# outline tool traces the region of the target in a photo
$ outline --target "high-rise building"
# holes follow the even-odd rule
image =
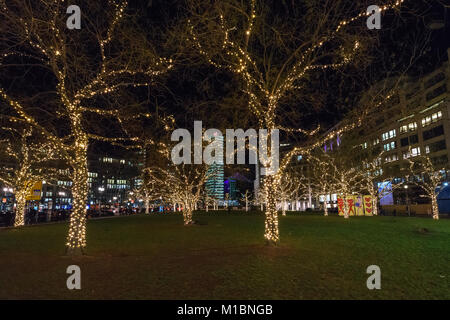
[[[224,141],[223,136],[215,136],[212,141],[218,144],[218,148],[215,150],[221,150],[217,156],[218,162],[213,164],[209,166],[207,173],[208,174],[208,178],[205,185],[208,196],[216,200],[223,201],[224,199],[224,158],[223,151]]]

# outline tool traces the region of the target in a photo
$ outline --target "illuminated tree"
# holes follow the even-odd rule
[[[280,183],[274,191],[276,195],[276,198],[279,203],[281,208],[282,214],[284,217],[286,214],[286,208],[288,204],[288,201],[293,199],[298,192],[300,185],[300,179],[298,173],[292,168],[289,170],[284,171],[280,181]]]
[[[192,214],[198,204],[203,198],[205,190],[204,188],[207,180],[211,173],[208,169],[206,165],[183,165],[169,165],[166,167],[158,167],[146,168],[144,169],[147,173],[150,179],[155,186],[155,190],[162,199],[171,203],[182,205],[184,224],[189,225],[193,223]]]
[[[366,160],[362,161],[362,171],[360,175],[360,179],[359,183],[361,187],[361,190],[367,191],[371,197],[373,210],[373,215],[378,215],[378,202],[383,198],[398,188],[403,184],[399,183],[394,183],[394,177],[388,177],[384,171],[383,173],[382,156],[385,152],[383,151],[370,160]]]
[[[133,195],[135,199],[139,201],[143,200],[145,210],[145,214],[149,214],[150,212],[150,203],[152,200],[156,200],[155,195],[155,186],[154,182],[147,182],[146,180],[140,187],[133,190]],[[145,181],[144,179],[142,180]]]
[[[2,148],[0,152],[1,158],[12,164],[12,172],[3,170],[0,174],[0,182],[6,186],[14,189],[16,207],[14,227],[23,226],[25,222],[24,216],[25,214],[26,198],[29,194],[31,189],[36,182],[45,181],[50,182],[58,176],[58,170],[53,166],[58,162],[62,163],[61,154],[51,143],[45,141],[39,131],[27,126],[23,128],[1,127],[1,131],[4,133],[5,139],[1,140]],[[16,122],[17,119],[9,116],[7,122]]]
[[[209,212],[209,206],[211,206],[212,205],[214,210],[216,210],[216,202],[217,200],[210,196],[206,189],[205,191],[204,189],[203,194],[203,201],[206,212]]]
[[[323,205],[324,212],[324,216],[328,216],[327,196],[333,191],[333,183],[336,181],[333,178],[333,173],[336,174],[333,170],[331,163],[332,160],[329,155],[322,151],[321,150],[319,155],[315,156],[311,154],[308,155],[307,160],[309,165],[308,175],[302,180],[305,189],[308,188],[311,190],[312,195],[318,197],[323,196],[324,200]]]
[[[3,77],[0,83],[0,99],[6,101],[19,118],[42,132],[55,148],[69,154],[68,163],[72,169],[72,181],[73,207],[66,244],[69,254],[80,254],[86,245],[86,205],[88,193],[88,176],[87,153],[91,141],[116,142],[136,141],[136,137],[130,137],[111,129],[118,128],[128,119],[149,115],[128,105],[125,90],[137,90],[141,87],[148,87],[155,77],[171,69],[171,62],[156,55],[144,35],[129,27],[134,24],[133,19],[125,19],[126,13],[127,1],[113,0],[105,2],[86,2],[83,8],[82,30],[69,30],[66,25],[66,10],[69,4],[65,1],[47,0],[32,1],[14,0],[8,2],[0,0],[0,29],[9,37],[2,37],[0,44],[0,65]],[[6,89],[8,70],[23,69],[23,74],[15,86],[10,86]],[[108,135],[100,131],[100,121],[110,121]],[[52,121],[57,125],[58,130],[49,130],[47,124]],[[27,76],[30,70],[41,77],[36,81],[32,76]]]
[[[442,185],[444,178],[444,174],[446,171],[446,166],[439,166],[435,165],[431,159],[427,156],[419,156],[412,160],[408,159],[410,163],[410,170],[413,176],[407,176],[405,181],[411,182],[418,186],[425,192],[427,197],[431,199],[432,216],[434,220],[439,220],[439,210],[437,201],[437,197],[440,192],[436,192]],[[422,176],[419,180],[418,176]]]
[[[338,150],[340,151],[329,155],[327,158],[329,176],[329,180],[331,184],[331,190],[340,195],[344,202],[344,218],[348,220],[349,216],[348,198],[347,197],[359,191],[359,184],[362,171],[352,163],[351,156],[346,150]]]
[[[245,194],[242,194],[242,199],[245,203],[245,209],[247,213],[249,210],[249,205],[251,202],[252,194],[247,190],[246,189]]]
[[[290,8],[294,17],[282,19],[273,14],[269,5],[262,1],[251,0],[247,2],[229,0],[206,5],[202,2],[192,1],[192,17],[189,21],[189,34],[187,38],[212,66],[228,70],[241,80],[242,90],[247,97],[249,108],[258,120],[260,128],[267,129],[270,137],[276,128],[287,133],[313,134],[318,131],[311,132],[297,128],[287,128],[283,126],[285,112],[282,108],[291,97],[295,96],[297,102],[308,100],[310,94],[307,89],[312,77],[312,73],[335,70],[351,65],[357,65],[363,57],[372,36],[368,36],[365,23],[356,28],[355,22],[367,17],[366,8],[356,2],[331,1],[325,4],[320,1],[298,1]],[[274,192],[280,185],[283,173],[294,155],[303,153],[305,148],[295,148],[282,158],[280,169],[276,174],[265,177],[263,190],[266,201],[265,238],[270,243],[278,243],[279,239],[277,201]],[[381,7],[382,11],[400,6],[403,0],[397,0]],[[341,128],[341,132],[357,126],[357,122]],[[309,148],[320,146],[322,142],[319,142]]]

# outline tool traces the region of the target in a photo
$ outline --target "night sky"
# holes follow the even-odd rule
[[[370,61],[363,68],[357,69],[350,66],[338,72],[320,71],[311,75],[303,85],[301,95],[283,100],[277,117],[280,124],[293,128],[315,129],[319,124],[324,131],[340,121],[357,103],[358,99],[370,85],[390,74],[403,72],[414,56],[414,65],[407,70],[413,76],[425,74],[447,59],[446,49],[450,46],[448,10],[438,1],[405,1],[400,14],[386,13],[382,19],[382,29],[370,31],[377,34],[377,42],[369,49]],[[143,105],[152,113],[156,112],[160,115],[175,115],[176,126],[191,129],[194,120],[203,120],[205,128],[245,128],[258,127],[254,116],[248,111],[246,98],[236,76],[225,70],[218,70],[193,54],[177,35],[189,16],[186,1],[149,0],[145,1],[131,1],[127,13],[132,16],[140,30],[130,29],[130,32],[143,32],[152,44],[153,50],[162,56],[174,57],[176,67],[164,76],[157,78],[151,86],[130,91],[117,103]],[[46,106],[54,91],[55,79],[44,69],[32,66],[12,66],[1,73],[0,84],[14,92],[26,92],[29,97],[47,91],[37,100],[41,104],[42,123],[51,125],[62,135],[67,127],[65,121],[55,115],[53,106]],[[297,28],[302,28],[302,10],[295,1],[266,0],[270,22],[284,21]],[[113,136],[120,133],[115,122],[109,119],[100,119],[87,115],[86,123],[96,122],[90,129],[93,133]],[[140,132],[153,131],[157,123],[136,121],[133,127]],[[427,27],[431,21],[445,19],[445,28],[433,30]],[[8,39],[3,37],[2,46],[7,45]],[[281,137],[287,141],[293,137]],[[10,62],[19,64],[24,60]],[[368,4],[362,1],[361,8]],[[365,19],[359,23],[365,26]],[[90,43],[86,42],[88,53]]]

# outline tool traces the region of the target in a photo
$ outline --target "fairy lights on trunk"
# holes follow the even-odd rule
[[[13,98],[0,87],[0,97],[7,101],[21,120],[41,131],[54,146],[72,169],[72,184],[73,205],[66,245],[69,254],[80,254],[86,245],[86,208],[88,193],[88,177],[87,154],[90,142],[94,140],[111,143],[128,142],[136,142],[138,138],[132,137],[111,138],[90,133],[86,125],[85,114],[95,114],[101,117],[114,118],[123,126],[125,120],[129,120],[140,116],[151,117],[148,113],[136,114],[129,114],[120,109],[113,109],[109,107],[87,107],[98,104],[96,97],[117,94],[122,88],[146,87],[152,83],[154,77],[161,75],[172,68],[172,60],[163,58],[146,56],[141,59],[134,59],[132,63],[125,61],[121,63],[117,58],[129,52],[115,52],[110,46],[114,39],[115,33],[123,19],[128,2],[120,0],[110,0],[105,12],[111,13],[109,24],[102,24],[94,35],[94,40],[98,42],[100,61],[96,55],[90,56],[77,47],[77,39],[71,39],[76,33],[67,33],[65,18],[61,13],[65,12],[64,1],[48,2],[44,9],[37,11],[32,9],[32,4],[24,8],[9,7],[3,2],[1,15],[11,26],[11,32],[22,42],[18,48],[24,48],[25,52],[18,52],[13,49],[0,55],[3,60],[12,55],[23,55],[41,65],[44,70],[49,70],[56,80],[57,99],[55,103],[55,109],[58,116],[64,116],[69,122],[70,133],[64,136],[60,136],[49,130],[29,111],[31,107],[19,101],[27,101],[23,97]],[[76,65],[78,60],[72,58],[81,56],[83,65]],[[151,48],[146,48],[147,52],[152,52]]]
[[[299,82],[303,80],[308,81],[311,72],[342,68],[352,63],[361,48],[361,42],[356,39],[351,47],[343,48],[332,57],[335,62],[331,63],[320,63],[320,58],[327,54],[325,48],[327,44],[338,39],[343,30],[356,20],[367,16],[366,10],[353,17],[341,20],[331,15],[324,15],[330,27],[324,34],[314,34],[314,38],[307,37],[310,43],[295,43],[291,53],[284,59],[280,61],[273,61],[265,55],[265,51],[255,44],[264,34],[259,33],[257,37],[252,37],[265,23],[263,14],[259,13],[258,1],[250,0],[249,5],[245,5],[237,10],[232,10],[234,17],[226,16],[225,8],[218,3],[212,10],[211,19],[192,21],[188,20],[189,35],[188,39],[198,51],[213,66],[227,70],[233,73],[242,81],[242,91],[247,95],[249,108],[259,122],[260,128],[264,128],[270,131],[274,129],[285,130],[277,120],[277,113],[282,99],[301,89]],[[279,242],[278,219],[276,208],[276,197],[271,193],[278,188],[280,181],[280,175],[265,177],[264,190],[267,204],[266,208],[265,237],[271,243]],[[295,148],[283,157],[279,171],[286,170],[293,156],[305,152],[304,148]],[[399,7],[403,0],[398,1],[381,7],[381,11]],[[360,125],[360,120],[341,129],[340,133]],[[210,47],[211,37],[222,47],[218,52],[216,47]],[[312,135],[318,131],[306,132],[304,130],[288,129],[289,131]],[[242,18],[239,24],[234,23],[238,17]],[[195,31],[202,28],[202,34]],[[210,32],[204,32],[205,27]]]

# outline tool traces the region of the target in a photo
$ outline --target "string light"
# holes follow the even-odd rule
[[[60,175],[55,169],[44,166],[52,161],[60,160],[65,156],[61,157],[61,152],[55,147],[53,143],[45,140],[45,136],[41,136],[35,128],[28,126],[20,130],[10,125],[10,127],[1,127],[2,131],[9,132],[15,135],[1,142],[3,146],[2,151],[6,156],[14,160],[15,164],[12,176],[7,172],[0,172],[0,182],[14,189],[16,205],[16,212],[14,224],[15,227],[23,226],[25,222],[24,217],[27,197],[31,189],[36,182],[44,180],[50,183],[56,180]],[[34,140],[39,141],[39,143],[33,143]],[[19,136],[16,140],[15,136]]]
[[[225,69],[235,74],[243,81],[243,92],[247,95],[249,108],[255,115],[261,128],[266,128],[270,134],[273,129],[280,129],[280,125],[276,123],[276,115],[281,99],[299,88],[296,84],[299,80],[306,79],[308,72],[315,71],[340,68],[352,62],[361,46],[360,42],[355,41],[351,51],[347,53],[343,48],[341,52],[342,61],[330,64],[317,64],[314,55],[328,43],[337,38],[343,27],[366,15],[365,11],[347,20],[340,21],[330,33],[320,37],[302,51],[302,43],[292,57],[277,64],[271,63],[264,75],[255,62],[262,52],[258,47],[255,52],[255,58],[250,54],[248,46],[256,16],[255,10],[256,6],[256,0],[251,0],[250,13],[246,15],[248,23],[242,27],[244,37],[242,46],[236,41],[231,38],[231,31],[240,29],[236,26],[229,27],[224,14],[220,12],[218,23],[218,30],[222,36],[222,55],[215,56],[204,46],[196,32],[192,21],[188,21],[189,36],[187,40],[191,42],[200,54],[204,56],[209,63],[217,68]],[[265,198],[267,202],[265,228],[265,238],[271,243],[279,242],[278,221],[276,206],[276,198],[272,191],[277,189],[281,181],[283,174],[294,155],[303,153],[307,150],[311,150],[322,144],[318,141],[305,148],[296,147],[285,155],[281,162],[280,168],[276,174],[265,178],[264,183]],[[337,134],[341,134],[361,124],[362,117],[357,122],[348,125],[329,135],[325,139],[331,138]],[[397,8],[404,0],[397,0],[394,4],[382,6],[381,11]],[[295,132],[295,129],[287,130],[283,128],[286,132]],[[274,80],[267,75],[276,75]],[[212,25],[209,19],[207,25]],[[301,129],[297,132],[305,133]],[[276,69],[278,65],[284,66]],[[233,31],[233,35],[239,33]]]
[[[172,59],[157,58],[146,61],[148,67],[133,69],[127,65],[118,69],[110,69],[110,60],[106,54],[107,48],[114,38],[115,29],[123,18],[128,2],[119,0],[108,0],[113,9],[113,16],[104,35],[100,35],[98,40],[101,57],[101,65],[97,73],[92,80],[78,90],[66,85],[68,74],[66,55],[67,44],[60,27],[57,23],[60,12],[60,0],[49,3],[48,7],[50,19],[46,22],[48,26],[48,33],[54,41],[45,41],[40,33],[43,29],[36,29],[33,23],[25,21],[21,16],[16,19],[22,24],[28,44],[41,56],[38,60],[44,62],[46,67],[52,70],[57,80],[57,93],[60,100],[59,116],[66,116],[70,122],[71,133],[64,137],[60,137],[50,132],[38,123],[36,118],[27,113],[21,103],[10,97],[3,88],[0,88],[0,97],[9,103],[18,115],[16,120],[27,123],[40,130],[53,145],[63,154],[67,154],[64,158],[72,169],[72,183],[73,207],[66,244],[69,254],[81,253],[86,245],[86,205],[88,193],[88,176],[87,153],[90,141],[94,140],[118,144],[122,142],[137,142],[137,137],[123,138],[117,138],[105,137],[88,133],[85,127],[83,118],[85,113],[94,113],[102,116],[115,117],[122,126],[124,120],[131,119],[130,115],[125,115],[119,110],[104,110],[97,108],[86,107],[88,100],[100,95],[107,95],[115,92],[122,87],[137,87],[148,86],[153,81],[153,77],[158,76],[173,68]],[[6,4],[2,1],[2,8],[13,18],[14,14],[9,12]],[[133,80],[138,76],[142,76],[149,80],[140,82]],[[149,117],[149,114],[134,114],[135,117],[142,116]],[[9,56],[8,52],[0,57],[3,59]]]
[[[443,175],[440,173],[446,169],[442,168],[438,169],[433,163],[431,159],[427,156],[419,156],[413,161],[410,159],[407,160],[410,162],[410,171],[417,174],[421,174],[424,178],[420,182],[416,180],[414,175],[411,182],[408,175],[405,181],[409,181],[421,188],[431,200],[432,216],[434,220],[439,220],[439,209],[437,201],[437,197],[436,190],[441,186],[443,179]]]
[[[204,195],[204,187],[208,179],[212,176],[213,172],[205,165],[183,165],[171,165],[166,169],[162,167],[155,167],[145,168],[144,171],[153,185],[152,190],[154,196],[159,196],[163,199],[175,205],[176,204],[182,205],[183,218],[185,226],[193,223],[192,214],[198,203]]]

